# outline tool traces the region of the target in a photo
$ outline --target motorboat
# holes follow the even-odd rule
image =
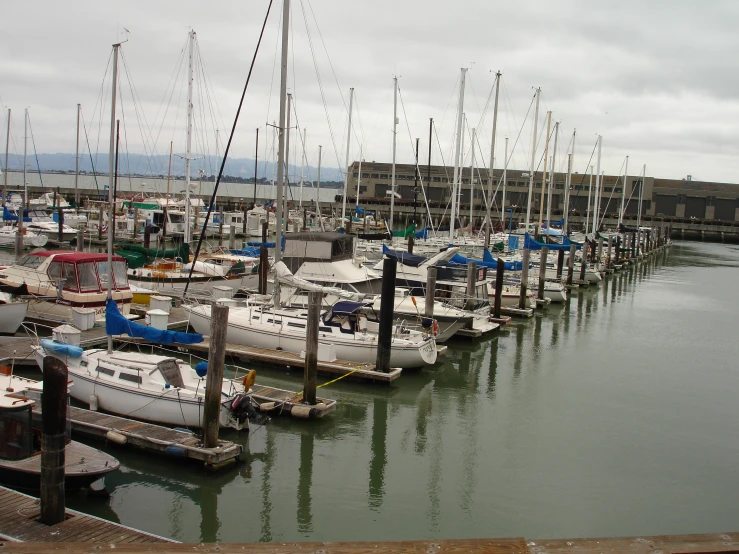
[[[226,342],[300,353],[305,350],[308,312],[305,307],[286,307],[278,309],[262,305],[248,305],[230,308]],[[358,363],[376,363],[379,324],[370,320],[362,310],[371,304],[364,302],[340,301],[320,315],[318,339],[319,347],[334,351],[336,358]],[[415,368],[435,363],[437,356],[436,343],[432,334],[406,328],[402,325],[395,325],[392,334],[390,366],[394,367]],[[211,305],[182,305],[192,326],[198,333],[206,333],[210,331]]]
[[[45,246],[48,241],[48,235],[37,233],[24,228],[22,233],[23,239],[23,248],[33,248]],[[13,248],[15,244],[18,230],[16,226],[9,226],[8,225],[0,227],[0,247]]]
[[[14,376],[8,367],[0,372],[0,385],[3,391],[0,395],[0,483],[13,488],[34,492],[39,491],[41,475],[41,429],[38,423],[39,417],[34,417],[34,408],[40,404],[44,383]],[[78,442],[71,440],[71,426],[68,421],[64,452],[65,466],[64,486],[66,490],[71,491],[83,489],[110,473],[118,469],[120,464],[117,459],[99,450]]]
[[[13,265],[0,270],[0,284],[12,287],[19,287],[25,284],[28,294],[35,296],[29,303],[29,314],[48,319],[73,321],[73,309],[95,309],[95,319],[104,319],[108,280],[112,277],[112,297],[124,314],[129,314],[132,296],[126,272],[126,259],[117,255],[112,258],[112,272],[108,266],[108,258],[106,253],[90,253],[60,250],[49,251],[43,250],[25,255]]]
[[[29,304],[28,300],[22,300],[14,298],[14,296],[6,292],[0,291],[0,335],[12,335],[16,333],[25,319]]]
[[[25,229],[37,234],[45,234],[48,236],[59,238],[60,225],[58,221],[54,221],[50,215],[44,210],[40,209],[23,209],[23,225]],[[61,223],[62,241],[70,241],[76,239],[77,233],[77,229],[69,226]],[[19,210],[13,212],[4,206],[3,215],[4,222],[17,222]]]

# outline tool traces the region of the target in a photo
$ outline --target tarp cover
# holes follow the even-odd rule
[[[3,208],[3,220],[6,221],[16,221],[18,220],[18,216],[9,211],[7,207],[5,205]],[[23,220],[25,222],[32,222],[32,219],[28,217],[24,217]]]
[[[569,250],[572,244],[568,238],[564,236],[562,244],[552,244],[542,243],[537,241],[526,232],[524,240],[524,248],[531,250],[541,250],[545,245],[550,251]],[[581,246],[576,245],[576,249],[581,249]]]
[[[383,243],[383,254],[390,258],[396,259],[398,262],[411,267],[416,267],[428,260],[427,258],[404,251],[390,249],[385,245]]]
[[[143,338],[152,343],[167,344],[177,343],[184,344],[193,344],[203,342],[203,336],[199,334],[155,329],[151,327],[130,321],[121,314],[114,300],[108,299],[106,305],[106,333],[109,335],[117,335],[126,334],[132,337]]]
[[[415,224],[410,224],[405,230],[401,231],[394,231],[393,234],[394,237],[400,237],[407,238],[411,236],[415,236],[415,228],[416,230]]]
[[[124,244],[116,245],[115,250],[117,254],[123,257],[127,260],[129,268],[134,269],[142,267],[158,258],[178,258],[186,263],[189,262],[189,245],[184,243],[176,249],[161,250],[146,248],[142,246],[130,244]]]

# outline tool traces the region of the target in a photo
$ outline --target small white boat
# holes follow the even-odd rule
[[[174,357],[133,352],[114,352],[110,354],[104,349],[86,350],[78,358],[65,354],[62,347],[54,348],[58,343],[43,341],[41,345],[34,348],[34,355],[39,366],[43,367],[43,357],[50,355],[61,359],[68,366],[69,376],[74,385],[70,390],[72,397],[85,403],[96,402],[99,408],[120,415],[164,424],[202,428],[205,393],[205,373],[199,373],[189,365]],[[245,377],[244,380],[223,379],[219,423],[221,427],[230,427],[237,430],[248,429],[248,416],[255,408],[245,386],[250,384]]]
[[[26,248],[41,247],[45,246],[48,241],[48,236],[44,234],[40,234],[35,232],[24,229],[23,236],[23,247]],[[14,247],[17,234],[17,226],[7,226],[0,227],[0,246],[10,247]]]
[[[15,299],[8,293],[0,291],[0,335],[12,335],[17,332],[24,320],[28,309],[28,300],[23,301]]]

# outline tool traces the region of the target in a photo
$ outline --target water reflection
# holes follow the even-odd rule
[[[386,443],[387,437],[388,402],[383,398],[376,398],[373,403],[372,418],[371,455],[369,470],[369,484],[368,488],[369,506],[372,511],[379,512],[383,502],[385,482],[385,470],[387,462],[387,447]]]
[[[300,440],[300,462],[298,492],[298,507],[297,514],[298,530],[302,533],[309,533],[313,531],[312,515],[311,508],[311,494],[313,467],[314,449],[314,435],[307,433],[302,433]]]

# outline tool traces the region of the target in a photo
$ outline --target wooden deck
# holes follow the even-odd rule
[[[70,417],[72,425],[72,432],[76,435],[99,440],[111,440],[110,431],[126,438],[125,445],[152,453],[162,454],[175,460],[189,459],[202,463],[207,469],[217,470],[236,462],[243,451],[242,445],[227,441],[220,441],[217,448],[202,448],[199,435],[185,431],[108,414],[70,406]],[[37,404],[34,410],[34,417],[40,417],[40,404]]]
[[[390,383],[400,377],[402,369],[394,368],[388,373],[376,371],[374,364],[367,363],[363,364],[341,360],[336,360],[332,362],[318,361],[318,374],[326,375],[335,377],[340,376],[345,376],[354,380],[362,380],[380,383]],[[272,365],[303,368],[305,364],[304,358],[297,353],[227,343],[226,348],[227,355],[247,361],[254,361]],[[209,348],[209,340],[207,339],[200,343],[181,346],[185,348],[200,352],[207,352]]]
[[[579,554],[626,553],[630,554],[725,553],[739,551],[739,533],[714,534],[574,539],[536,540],[495,538],[487,539],[450,539],[403,541],[341,542],[229,543],[207,544],[139,544],[130,542],[125,544],[100,544],[95,546],[95,552],[113,552],[120,554],[146,552],[181,553],[232,552],[268,553],[319,552],[323,554],[410,553],[418,554],[450,552],[454,553],[525,554]],[[73,554],[90,552],[89,544],[61,544],[57,543],[48,544],[4,543],[3,550],[11,553],[48,552],[62,552]]]
[[[254,384],[251,388],[252,397],[260,404],[260,410],[272,414],[278,415],[287,414],[301,418],[321,418],[335,410],[337,401],[320,397],[316,397],[317,403],[315,406],[306,405],[301,403],[302,397],[302,392],[294,392],[262,385]]]
[[[9,541],[22,541],[32,543],[66,543],[58,546],[67,548],[67,543],[103,543],[107,546],[136,543],[149,548],[154,545],[175,542],[168,539],[110,522],[69,509],[66,510],[66,520],[53,526],[46,526],[38,521],[40,509],[38,499],[0,486],[0,507],[3,515],[0,519],[0,535]],[[44,548],[31,544],[34,548],[25,551],[50,551],[52,547]],[[2,543],[3,549],[12,544],[18,544],[11,542]],[[86,550],[91,550],[88,545]]]

